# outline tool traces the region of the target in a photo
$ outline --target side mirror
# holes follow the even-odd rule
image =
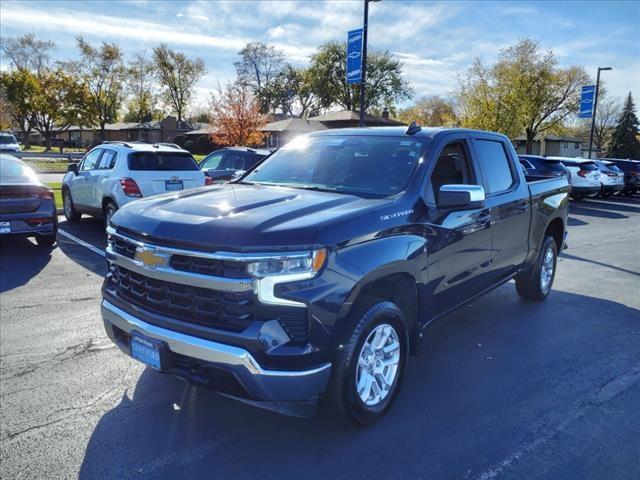
[[[480,208],[484,206],[485,196],[485,192],[483,187],[478,185],[442,185],[439,191],[437,206],[441,208],[450,208],[463,209]]]
[[[231,180],[234,180],[239,178],[243,176],[246,172],[246,170],[236,170],[233,174],[231,178]]]
[[[66,171],[74,173],[76,176],[78,173],[78,165],[74,163],[70,164],[69,164]]]

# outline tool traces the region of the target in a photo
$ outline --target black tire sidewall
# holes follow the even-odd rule
[[[382,302],[373,306],[362,315],[353,333],[347,343],[347,350],[343,359],[335,364],[333,368],[342,368],[345,372],[341,380],[340,389],[343,405],[343,409],[352,422],[359,425],[369,425],[380,419],[387,412],[394,402],[399,392],[407,360],[408,344],[407,326],[400,310],[392,302]],[[378,326],[385,323],[391,325],[397,333],[400,343],[400,362],[392,390],[380,404],[370,408],[364,404],[357,393],[356,387],[357,363],[362,346],[373,329]]]
[[[555,277],[557,266],[557,260],[558,256],[557,247],[554,239],[550,236],[545,236],[543,242],[536,268],[536,275],[535,280],[540,298],[543,299],[547,297],[551,291]],[[553,252],[553,270],[548,289],[543,292],[541,285],[541,275],[545,254],[549,247],[551,247]]]
[[[69,190],[64,190],[63,195],[63,212],[66,220],[71,222],[77,220],[78,215],[73,204],[73,200],[71,194]],[[66,207],[68,203],[69,207],[68,212]]]
[[[116,206],[112,202],[108,202],[104,209],[104,217],[105,227],[109,227],[109,223],[110,217],[108,212],[112,209],[111,217],[114,215],[117,210]]]

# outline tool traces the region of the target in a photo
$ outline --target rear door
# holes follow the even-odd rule
[[[529,248],[528,244],[531,212],[529,190],[525,180],[516,168],[515,153],[507,142],[499,137],[484,135],[474,135],[473,144],[482,174],[486,196],[485,204],[490,210],[492,220],[491,237],[491,279],[496,282],[514,272],[526,259]]]
[[[204,186],[204,175],[191,155],[185,152],[159,151],[161,152],[134,152],[129,155],[128,164],[131,178],[136,182],[144,197],[152,196],[163,193]]]

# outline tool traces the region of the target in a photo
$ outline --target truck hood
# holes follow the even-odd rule
[[[272,186],[237,184],[224,184],[219,186],[209,187],[158,196],[130,203],[119,210],[112,219],[112,224],[117,228],[156,240],[173,244],[207,249],[236,251],[281,248],[292,249],[298,247],[306,248],[313,245],[320,230],[353,216],[377,209],[394,202],[387,199],[366,199],[351,195]]]

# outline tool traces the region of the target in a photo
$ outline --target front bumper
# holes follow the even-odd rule
[[[130,335],[134,333],[163,342],[167,345],[168,357],[165,372],[187,379],[193,383],[213,389],[220,392],[252,402],[299,402],[313,400],[326,390],[332,364],[327,363],[311,369],[303,370],[269,370],[262,368],[252,355],[245,349],[173,331],[147,323],[119,308],[107,300],[102,300],[101,311],[107,334],[124,352],[130,355]],[[215,382],[224,377],[225,381]]]

